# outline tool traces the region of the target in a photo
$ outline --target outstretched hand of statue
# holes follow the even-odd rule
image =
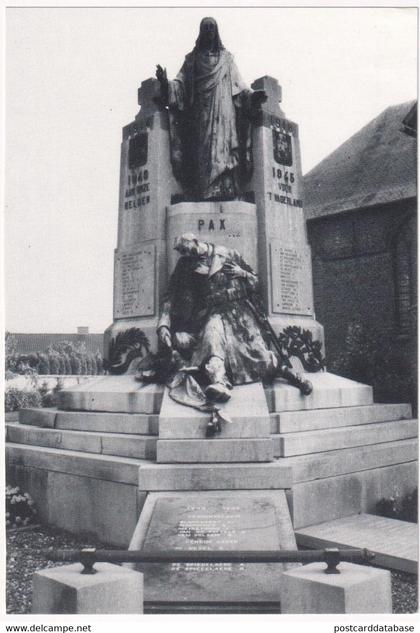
[[[157,64],[156,69],[156,77],[160,84],[161,96],[160,98],[164,106],[168,104],[168,81],[166,69]]]
[[[167,82],[168,82],[166,69],[162,68],[159,64],[156,67],[156,77],[161,84],[167,84]]]

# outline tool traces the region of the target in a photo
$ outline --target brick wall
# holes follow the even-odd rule
[[[75,344],[84,343],[88,351],[103,353],[103,334],[93,334],[82,335],[71,333],[65,333],[61,334],[53,333],[17,333],[11,332],[15,338],[16,342],[16,349],[17,353],[25,354],[33,352],[46,351],[49,345],[67,341],[71,342]]]
[[[403,335],[399,328],[397,297],[395,250],[396,238],[403,223],[410,222],[414,240],[416,233],[416,200],[412,199],[369,209],[361,209],[308,221],[308,238],[312,248],[315,311],[317,319],[324,325],[327,361],[335,361],[343,348],[344,341],[350,322],[358,321],[369,331],[374,331],[382,334],[384,342],[392,342],[407,360],[407,371],[414,367],[414,356],[416,352],[414,329]]]

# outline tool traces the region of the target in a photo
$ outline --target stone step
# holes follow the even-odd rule
[[[218,408],[232,420],[232,424],[223,423],[220,438],[268,438],[270,434],[270,420],[264,391],[261,383],[254,383],[235,387],[232,391],[231,399],[226,403],[217,404]],[[165,389],[159,420],[159,438],[164,439],[205,439],[206,429],[210,414],[180,404],[171,399],[169,391]]]
[[[376,404],[370,405],[296,411],[288,411],[270,414],[271,426],[271,433],[285,433],[316,430],[349,426],[369,424],[379,422],[412,418],[411,404]]]
[[[157,440],[157,463],[184,463],[253,462],[270,462],[273,458],[273,446],[271,438],[245,439],[215,439],[193,440]]]
[[[209,490],[240,490],[289,489],[292,485],[292,470],[290,466],[286,466],[279,462],[237,464],[160,464],[151,462],[143,464],[139,471],[139,491],[177,491],[182,490],[186,491]]]
[[[293,479],[294,483],[309,481],[376,468],[409,462],[417,459],[418,453],[418,439],[413,439],[400,440],[365,446],[360,446],[319,453],[280,458],[281,464],[291,466],[293,472]]]
[[[11,442],[51,448],[58,448],[83,452],[143,459],[156,459],[156,437],[148,436],[112,433],[103,433],[43,428],[20,424],[11,423],[7,425],[7,440]]]
[[[371,387],[327,372],[302,374],[313,383],[313,393],[308,396],[303,396],[297,388],[290,385],[283,380],[276,380],[273,385],[265,389],[269,411],[274,412],[319,409],[368,405],[373,404],[373,393]]]
[[[418,570],[418,531],[417,524],[363,513],[299,529],[295,534],[299,545],[315,549],[332,547],[341,548],[366,548],[375,553],[373,564],[387,568],[417,574]]]
[[[6,446],[7,456],[7,480],[30,494],[36,505],[40,522],[76,534],[93,534],[101,543],[125,549],[128,545],[147,493],[139,493],[137,485],[140,460],[136,460],[45,448],[11,444]]]
[[[105,432],[128,434],[158,435],[159,417],[155,414],[114,413],[75,411],[64,411],[57,409],[37,409],[30,408],[20,410],[19,420],[21,424],[65,430]]]
[[[7,460],[9,466],[13,466],[64,473],[122,483],[138,485],[140,491],[196,490],[283,489],[290,489],[292,485],[292,468],[279,462],[247,464],[159,464],[150,460],[128,458],[27,445],[8,442],[6,446]]]
[[[139,478],[139,469],[144,465],[154,464],[153,461],[82,452],[7,442],[6,447],[7,461],[10,466],[22,467],[42,471],[42,470],[68,474],[125,484],[137,485]]]
[[[401,498],[408,493],[412,493],[417,484],[417,473],[418,465],[417,460],[393,465],[365,470],[293,484],[293,522],[295,529],[363,512],[373,513],[379,500],[383,498],[389,498],[397,494]]]
[[[359,426],[355,426],[315,431],[306,431],[298,433],[287,433],[283,435],[272,435],[274,446],[274,455],[282,457],[315,453],[357,446],[361,446],[417,437],[417,420],[400,420],[388,422],[375,423]]]
[[[69,388],[58,392],[58,408],[65,410],[92,411],[138,413],[158,413],[162,402],[164,386],[152,384],[145,385],[136,381],[133,375],[124,375],[122,376],[102,376],[86,383]]]

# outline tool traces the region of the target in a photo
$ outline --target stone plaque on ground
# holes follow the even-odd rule
[[[297,530],[297,538],[300,544],[307,547],[314,548],[334,547],[343,548],[367,548],[375,553],[374,564],[385,567],[415,574],[418,570],[418,531],[417,524],[364,513],[337,519]]]
[[[130,545],[130,549],[156,550],[162,552],[169,549],[185,551],[254,550],[277,551],[281,549],[296,549],[296,543],[284,491],[226,491],[166,493],[153,493],[149,495]],[[184,563],[150,564],[138,566],[145,575],[145,601],[149,603],[164,603],[173,607],[193,603],[206,604],[267,603],[279,605],[281,576],[285,566],[281,564],[252,564],[244,563]]]
[[[115,293],[114,318],[120,318],[140,316],[152,316],[155,312],[154,290],[155,270],[155,245],[147,245],[135,251],[121,252],[115,252]]]
[[[309,315],[313,312],[312,282],[310,275],[310,248],[305,246],[282,244],[281,240],[273,240],[270,245],[272,276],[272,301],[274,313],[283,313]]]

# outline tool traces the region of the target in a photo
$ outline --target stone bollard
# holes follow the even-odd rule
[[[281,601],[281,612],[290,614],[321,613],[325,614],[332,613],[392,613],[391,584],[391,576],[389,571],[345,562],[339,564],[339,574],[325,574],[325,563],[317,562],[294,568],[283,573],[282,578]]]
[[[114,564],[104,563],[95,563],[96,574],[82,574],[83,565],[79,563],[45,569],[33,574],[33,596],[32,613],[53,614],[65,613],[72,614],[143,614],[143,574]]]

